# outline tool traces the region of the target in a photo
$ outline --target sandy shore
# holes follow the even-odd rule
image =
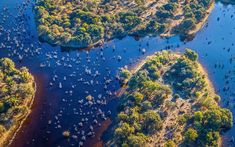
[[[203,20],[196,25],[196,28],[188,32],[188,35],[193,35],[198,32],[202,27],[203,29],[203,27],[206,23],[206,22],[208,19],[210,15],[212,10],[213,10],[215,3],[214,1],[210,6],[207,11],[207,14]]]
[[[205,17],[197,24],[196,25],[195,29],[192,30],[187,33],[186,35],[190,36],[194,36],[197,32],[201,30],[206,23],[210,15],[212,10],[213,10],[215,3],[214,1],[209,7],[206,13],[207,13]],[[172,31],[168,32],[170,33],[166,33],[160,34],[160,37],[172,37],[176,35],[181,35],[176,33],[172,33]],[[171,29],[173,28],[169,29],[169,30],[173,30]]]
[[[215,89],[212,83],[209,78],[207,71],[203,66],[202,64],[198,63],[198,69],[201,74],[205,75],[205,80],[208,85],[208,91],[211,96],[215,96]]]

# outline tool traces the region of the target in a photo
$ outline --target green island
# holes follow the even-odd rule
[[[30,113],[30,109],[34,99],[35,91],[35,85],[33,76],[29,73],[27,68],[24,67],[18,70],[15,67],[14,62],[7,58],[1,58],[0,61],[0,146],[7,146],[11,141],[14,137],[20,127],[29,114]]]
[[[158,36],[167,37],[175,35],[191,36],[197,32],[205,23],[214,5],[214,0],[124,0],[85,0],[81,1],[73,0],[68,1],[60,0],[37,0],[35,9],[37,26],[40,39],[54,45],[59,45],[63,47],[79,48],[83,48],[102,44],[105,41],[116,38],[122,38],[128,35],[142,37],[147,36]]]
[[[117,116],[113,123],[112,132],[109,136],[111,136],[106,142],[107,146],[139,147],[146,146],[162,146],[166,147],[187,146],[216,147],[221,144],[221,133],[231,128],[233,124],[232,113],[227,109],[219,107],[220,96],[216,95],[213,87],[208,78],[207,74],[198,60],[198,54],[187,48],[184,54],[173,53],[165,50],[160,52],[156,52],[154,55],[150,56],[139,65],[135,71],[130,71],[123,68],[119,75],[120,79],[124,85],[120,99],[120,103]]]

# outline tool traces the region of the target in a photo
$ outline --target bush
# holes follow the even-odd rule
[[[142,130],[148,134],[152,134],[154,133],[162,127],[162,121],[159,115],[155,112],[151,110],[149,110],[143,114],[143,123]]]
[[[142,147],[146,144],[147,138],[144,134],[140,133],[136,134],[138,135],[130,135],[128,138],[128,145],[131,147]]]
[[[195,142],[198,137],[198,134],[196,130],[192,128],[189,128],[186,132],[184,136],[185,136],[185,139],[186,143],[191,144]]]
[[[184,54],[186,58],[187,58],[193,61],[197,61],[198,59],[198,54],[192,50],[187,48]]]
[[[182,33],[186,33],[191,30],[195,28],[196,27],[196,23],[194,19],[192,18],[188,18],[184,20],[183,21],[180,25],[176,27],[176,29],[178,32],[184,34]]]
[[[130,125],[126,123],[122,123],[119,127],[115,129],[115,135],[122,145],[122,143],[124,143],[127,138],[133,133],[134,133],[134,128],[130,126]]]
[[[164,147],[176,147],[176,144],[173,142],[175,141],[169,140],[165,143]]]

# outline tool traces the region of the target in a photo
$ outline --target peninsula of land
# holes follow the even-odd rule
[[[120,97],[120,104],[118,109],[119,113],[115,120],[113,122],[114,124],[110,136],[106,143],[107,146],[113,145],[116,146],[163,146],[167,147],[184,146],[219,146],[222,131],[226,131],[232,127],[233,123],[232,113],[228,109],[222,108],[219,105],[220,97],[216,94],[207,74],[199,62],[197,53],[187,48],[184,54],[173,53],[170,51],[165,51],[157,52],[153,55],[148,57],[144,62],[137,67],[138,70],[134,73],[123,68],[119,75],[120,81],[124,84],[123,93]]]
[[[4,147],[8,145],[14,137],[24,121],[27,117],[31,111],[31,106],[33,102],[36,89],[36,88],[33,76],[29,73],[27,68],[24,67],[20,69],[19,70],[15,68],[14,62],[7,58],[4,58],[0,59],[0,147]]]

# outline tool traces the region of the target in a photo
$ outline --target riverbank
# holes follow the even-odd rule
[[[207,12],[205,13],[207,13],[205,17],[200,21],[202,22],[199,22],[196,26],[196,28],[188,32],[188,35],[191,35],[189,36],[194,35],[200,30],[202,29],[200,28],[204,28],[203,27],[206,23],[211,13],[214,8],[215,4],[215,2],[212,2],[212,3],[207,10]]]
[[[203,28],[207,21],[210,15],[214,8],[215,4],[215,2],[212,2],[209,7],[206,11],[206,15],[205,16],[199,23],[195,24],[195,28],[188,31],[189,32],[181,33],[175,33],[175,32],[174,28],[176,24],[175,25],[170,27],[168,32],[166,34],[165,32],[159,35],[164,38],[165,37],[167,38],[172,37],[178,35],[183,38],[181,39],[184,41],[189,41],[193,39],[197,32],[198,32]],[[179,20],[176,20],[178,25],[181,24],[177,21]]]
[[[23,123],[31,112],[31,108],[34,101],[36,90],[36,84],[33,76],[29,73],[27,68],[23,67],[19,69],[16,68],[14,63],[11,59],[7,58],[1,58],[0,61],[0,99],[0,111],[1,115],[0,120],[0,135],[1,133],[0,142],[0,146],[3,147],[8,146],[12,141],[15,137],[17,133],[20,129]]]
[[[21,107],[25,107],[27,108],[24,113],[18,114],[20,116],[14,116],[12,122],[14,122],[14,125],[11,126],[10,129],[5,132],[1,137],[0,143],[0,147],[5,147],[10,145],[16,136],[18,132],[21,128],[23,124],[31,112],[31,108],[33,104],[35,96],[34,96],[30,98],[26,98],[26,100],[24,102],[21,106]],[[32,82],[32,84],[34,88],[34,93],[36,93],[36,83],[34,82]]]

